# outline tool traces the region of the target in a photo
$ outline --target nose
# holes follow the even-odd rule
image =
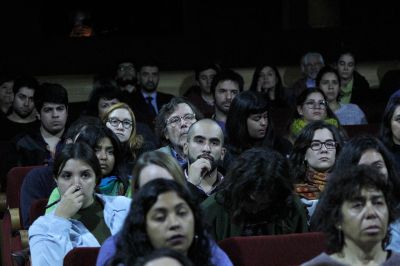
[[[260,124],[263,126],[265,126],[267,123],[267,119],[265,118],[261,118],[260,120]]]
[[[203,152],[208,152],[208,154],[211,150],[209,142],[206,142],[203,146]]]
[[[119,122],[117,127],[119,130],[123,130],[124,128],[123,129],[123,124],[120,122]]]
[[[77,175],[73,177],[73,185],[81,185],[81,180],[79,176]]]
[[[376,217],[376,210],[372,203],[370,202],[369,201],[366,205],[366,216],[368,219],[372,219]]]
[[[231,92],[227,92],[226,94],[226,98],[230,100],[233,98],[233,94]]]
[[[98,159],[101,160],[106,160],[107,159],[107,155],[105,151],[99,151],[98,154]]]
[[[169,215],[169,226],[171,230],[176,230],[180,227],[180,223],[178,217],[177,218],[176,214],[173,214]]]

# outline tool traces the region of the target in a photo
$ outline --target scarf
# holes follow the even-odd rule
[[[290,127],[291,134],[296,137],[298,136],[301,131],[308,123],[308,122],[301,118],[299,118],[294,120]],[[336,127],[340,126],[339,125],[337,120],[333,118],[329,118],[324,120],[325,123],[333,125]]]
[[[324,189],[327,181],[327,177],[328,173],[324,172],[324,173],[311,170],[307,170],[306,174],[305,175],[305,183],[297,184],[295,184],[295,190],[297,194],[301,197],[311,200],[318,199],[320,195],[320,194]]]

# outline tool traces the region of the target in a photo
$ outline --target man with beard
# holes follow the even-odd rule
[[[225,154],[224,142],[224,138],[222,130],[218,124],[214,120],[208,119],[203,119],[193,123],[188,132],[187,141],[184,145],[184,152],[188,160],[188,166],[185,170],[185,174],[190,188],[194,193],[194,197],[198,203],[200,203],[217,190],[223,179],[223,175],[218,171],[218,167],[223,159]]]
[[[34,98],[35,104],[39,113],[39,117],[41,124],[39,129],[24,136],[16,142],[16,147],[18,159],[18,165],[36,165],[47,164],[50,160],[54,158],[56,151],[62,148],[64,131],[68,115],[68,95],[65,88],[58,84],[44,83],[39,88],[35,94]]]
[[[127,103],[128,105],[132,106],[133,103],[132,103],[134,95],[138,88],[137,79],[137,73],[135,65],[134,66],[133,61],[129,60],[124,60],[119,63],[117,67],[115,79],[117,83],[117,85],[121,92],[121,94],[123,98],[123,102]]]
[[[155,123],[155,118],[163,105],[167,103],[174,97],[170,94],[159,92],[157,90],[160,77],[159,76],[159,68],[157,63],[149,60],[148,62],[143,63],[140,68],[138,78],[140,86],[140,90],[135,92],[131,106],[136,116],[136,121],[146,123],[150,126],[150,128],[154,129]]]
[[[218,73],[214,78],[211,84],[211,92],[214,98],[215,112],[212,118],[216,121],[223,131],[225,137],[226,136],[225,125],[227,117],[228,112],[230,108],[231,103],[233,99],[239,92],[243,91],[244,81],[242,76],[236,72],[232,70],[227,69]]]
[[[156,134],[159,139],[161,144],[166,146],[161,147],[159,150],[168,154],[175,158],[182,168],[186,168],[187,162],[186,157],[183,151],[184,143],[187,143],[187,134],[191,125],[198,120],[203,118],[203,114],[199,112],[195,106],[186,99],[181,97],[173,97],[171,101],[162,107],[156,119]]]
[[[13,88],[14,98],[11,109],[11,113],[7,116],[2,118],[1,124],[4,129],[1,135],[0,140],[7,141],[14,141],[18,140],[21,136],[33,130],[37,129],[41,125],[37,119],[35,105],[33,100],[35,92],[39,85],[37,80],[33,77],[29,76],[20,76],[15,79]]]

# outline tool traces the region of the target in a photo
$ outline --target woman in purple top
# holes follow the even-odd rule
[[[203,223],[199,207],[195,205],[188,190],[184,187],[172,180],[167,180],[162,178],[158,178],[147,183],[134,195],[130,212],[126,220],[123,228],[117,236],[109,238],[102,246],[97,260],[97,265],[132,265],[140,258],[149,254],[154,250],[162,248],[169,248],[180,252],[186,255],[196,266],[219,265],[232,265],[229,259],[226,255],[210,238]]]
[[[323,253],[302,265],[306,266],[317,265],[400,265],[400,254],[392,251],[388,251],[384,249],[388,242],[389,236],[389,224],[394,220],[394,203],[390,185],[387,180],[375,167],[367,165],[358,165],[339,172],[333,173],[330,177],[328,184],[313,216],[312,223],[316,229],[325,233],[327,237],[327,247],[331,254]]]

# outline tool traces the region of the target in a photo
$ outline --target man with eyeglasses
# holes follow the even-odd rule
[[[316,87],[315,81],[319,71],[325,65],[324,60],[321,54],[317,52],[308,52],[302,57],[301,62],[301,70],[303,74],[303,77],[296,81],[293,87],[293,91],[294,97],[300,96],[301,92],[307,89]]]
[[[162,107],[156,118],[156,123],[155,127],[156,133],[162,145],[166,145],[159,149],[159,150],[173,156],[183,168],[187,166],[187,161],[186,156],[183,151],[184,144],[187,142],[187,134],[190,126],[199,119],[203,119],[203,116],[194,105],[184,98],[180,97],[174,97],[170,102]]]
[[[116,76],[117,85],[118,85],[121,91],[124,91],[130,94],[137,90],[137,74],[135,66],[131,60],[127,60],[119,63],[117,67]]]

